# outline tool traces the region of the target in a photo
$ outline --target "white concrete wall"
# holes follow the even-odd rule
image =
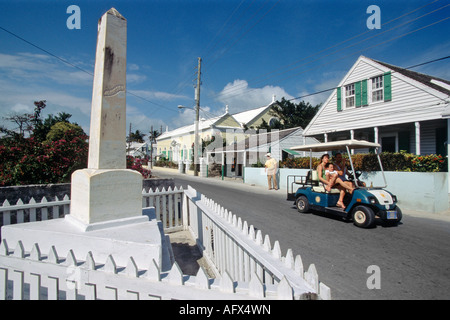
[[[387,171],[385,175],[387,182],[387,190],[396,195],[399,201],[399,206],[404,210],[422,211],[430,213],[441,213],[449,211],[448,185],[447,180],[448,175],[446,172],[432,173],[406,172],[397,172]],[[254,168],[246,167],[244,181],[247,184],[252,184],[267,187],[267,179],[263,168]],[[286,169],[282,168],[277,175],[280,189],[286,192],[286,177],[289,175],[307,175],[307,169]],[[370,173],[363,173],[360,178],[363,181],[369,186],[372,181],[374,186],[384,185],[383,178],[381,172],[374,172]]]

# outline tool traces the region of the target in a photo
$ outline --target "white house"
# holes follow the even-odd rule
[[[294,145],[310,144],[317,143],[318,139],[303,136],[303,128],[298,127],[280,130],[273,130],[270,132],[262,132],[258,134],[249,135],[246,139],[222,148],[217,148],[207,151],[207,163],[217,163],[222,165],[224,174],[226,176],[238,177],[242,176],[244,167],[248,167],[257,164],[259,162],[264,164],[266,160],[265,154],[269,153],[278,161],[282,161],[290,157],[306,156],[303,152],[299,153],[290,149]],[[320,156],[320,154],[314,154],[314,156]]]
[[[383,151],[397,152],[401,150],[417,154],[438,154],[447,155],[448,127],[445,110],[449,107],[450,87],[450,81],[419,73],[365,57],[360,56],[305,129],[304,135],[315,137],[323,141],[333,141],[352,138],[377,142],[381,144]]]
[[[134,157],[143,158],[149,156],[150,152],[150,143],[148,142],[138,142],[134,141],[132,142],[128,142],[127,145],[127,152],[126,154]]]
[[[264,121],[269,123],[275,118],[269,113],[271,107],[275,102],[275,97],[274,95],[270,104],[259,108],[249,110],[234,114],[230,114],[227,106],[226,112],[222,115],[208,119],[200,119],[199,124],[199,136],[200,140],[208,141],[219,136],[229,144],[244,139],[249,135],[244,132],[246,128],[258,127]],[[194,118],[193,123],[189,125],[172,130],[167,130],[156,138],[158,155],[161,155],[167,159],[175,162],[184,161],[190,161],[193,157],[193,145],[195,138]]]

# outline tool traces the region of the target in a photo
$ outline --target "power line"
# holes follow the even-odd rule
[[[53,53],[37,45],[10,31],[0,26],[0,29],[28,44],[43,52],[52,57],[55,58],[60,61],[89,75],[93,77],[95,75],[94,74],[72,63],[65,59],[60,57]],[[133,96],[150,103],[156,106],[167,109],[168,110],[176,112],[177,111],[173,109],[157,103],[153,101],[147,99],[143,97],[126,90],[126,93]]]
[[[222,31],[234,15],[239,9],[241,6],[246,0],[242,0],[238,5],[233,11],[222,26],[216,34],[208,44],[205,50],[207,50],[204,56],[208,56],[209,52],[217,45],[214,45],[211,49],[208,50],[209,46],[210,46]]]
[[[229,50],[236,45],[237,42],[239,41],[247,34],[258,24],[259,24],[264,17],[271,11],[272,11],[275,6],[281,1],[279,0],[278,0],[269,10],[265,12],[263,16],[262,16],[248,29],[238,38],[229,46],[225,48],[224,49],[220,56],[222,56]],[[255,15],[260,12],[265,5],[265,3],[248,21],[249,23],[253,18]],[[218,56],[209,66],[210,68],[219,60]],[[243,29],[243,27],[239,30],[239,31]],[[247,23],[243,26],[245,27]]]
[[[401,69],[407,70],[421,66],[440,61],[445,60],[450,58],[450,55],[447,56],[435,59],[421,63],[405,68],[403,68]],[[295,98],[289,99],[286,100],[289,101],[290,101],[302,99],[306,97],[307,97],[323,93],[337,89],[337,87],[333,87],[331,88],[319,91],[312,93],[306,94]],[[390,73],[393,74],[400,72],[395,70]]]
[[[365,51],[390,42],[406,36],[437,24],[450,19],[450,16],[445,18],[414,30],[403,34],[398,36],[371,46],[364,49],[358,50],[344,56],[328,62],[324,63],[312,68],[303,71],[282,79],[280,81],[288,79],[299,76],[301,74],[305,73],[309,71],[315,70],[326,65],[339,61],[359,53],[360,54]],[[228,97],[233,97],[241,95],[259,89],[255,88],[253,89],[247,90],[243,93],[239,93],[232,95],[221,93],[216,96],[222,95],[226,95]],[[237,90],[241,88],[231,88],[228,92],[229,93],[234,89],[234,91],[239,91]]]
[[[385,33],[396,29],[400,27],[413,22],[424,17],[450,6],[450,3],[444,6],[429,12],[421,16],[408,21],[397,26],[389,29],[378,34],[355,43],[338,50],[332,52],[324,56],[315,59],[305,63],[299,66],[289,69],[285,71],[278,71],[297,64],[302,61],[306,60],[309,58],[316,57],[321,54],[331,49],[339,46],[350,41],[358,38],[373,30],[368,30],[332,46],[313,54],[299,60],[295,62],[267,73],[259,77],[253,78],[254,81],[261,82],[274,77],[268,75],[275,74],[281,75],[299,68],[299,67],[307,65],[339,52],[356,45],[374,38],[379,36]],[[411,14],[440,0],[434,0],[434,1],[411,11],[389,21],[383,24],[383,26],[387,25],[401,18]],[[244,88],[238,87],[230,88],[224,92],[221,92],[221,94],[228,94],[234,91],[238,91]],[[281,80],[289,79],[285,78]]]
[[[29,41],[10,31],[0,26],[0,29],[15,37],[28,44],[59,60],[64,63],[81,71],[90,75],[90,76],[94,76],[93,75],[92,73],[81,68],[62,58],[56,55]]]

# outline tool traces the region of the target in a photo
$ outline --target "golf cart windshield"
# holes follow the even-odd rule
[[[310,151],[310,169],[312,169],[312,152],[317,152],[338,151],[345,151],[347,152],[353,174],[355,174],[355,170],[353,164],[351,156],[351,150],[362,149],[375,148],[375,152],[377,156],[384,182],[384,186],[378,186],[375,188],[383,188],[387,187],[387,185],[380,157],[379,158],[378,150],[381,146],[379,144],[362,140],[350,140],[334,141],[332,142],[320,143],[305,145],[295,146],[290,148],[291,150],[300,151]],[[360,184],[359,186],[356,178],[355,182],[358,187],[362,187]]]

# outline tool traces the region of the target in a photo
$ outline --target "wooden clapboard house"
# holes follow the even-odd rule
[[[447,122],[445,111],[449,105],[450,89],[450,81],[419,73],[365,57],[361,55],[356,62],[340,82],[304,131],[304,136],[311,136],[323,141],[333,141],[353,138],[377,142],[381,144],[382,151],[397,152],[401,150],[417,154],[447,154]]]

